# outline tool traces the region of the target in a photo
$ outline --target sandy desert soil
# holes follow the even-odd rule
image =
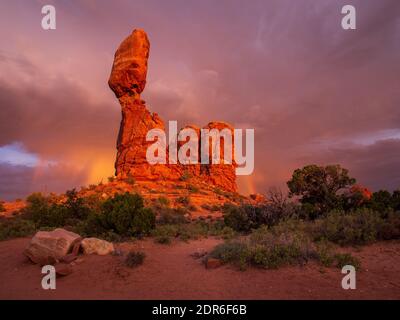
[[[400,299],[400,241],[386,242],[350,251],[361,260],[364,270],[357,272],[357,290],[345,290],[341,288],[342,273],[337,268],[323,268],[316,264],[310,263],[302,267],[288,267],[277,270],[263,270],[252,268],[242,273],[229,265],[208,271],[200,262],[189,255],[199,249],[209,250],[221,241],[213,238],[192,241],[188,243],[176,242],[168,246],[153,243],[151,239],[118,245],[123,251],[132,248],[143,250],[147,256],[143,265],[132,270],[122,265],[122,257],[110,256],[84,256],[82,262],[74,266],[74,273],[62,278],[57,278],[57,289],[50,291],[42,290],[41,285],[42,276],[40,267],[29,262],[21,253],[29,241],[28,237],[0,242],[0,299]]]

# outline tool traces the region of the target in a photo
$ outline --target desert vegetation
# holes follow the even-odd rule
[[[129,251],[125,259],[125,265],[131,268],[133,268],[137,267],[142,264],[143,264],[144,261],[146,256],[144,252],[131,250],[132,251]]]
[[[384,190],[372,193],[368,189],[355,185],[356,179],[349,177],[349,172],[338,165],[322,167],[313,165],[296,170],[288,183],[289,193],[287,197],[281,192],[272,189],[268,195],[268,202],[257,206],[245,204],[239,206],[225,205],[223,209],[225,225],[242,234],[241,238],[228,241],[216,247],[208,256],[219,259],[226,263],[232,263],[243,269],[250,265],[266,268],[275,268],[285,265],[303,264],[309,260],[315,260],[325,266],[341,266],[351,264],[359,268],[361,263],[349,254],[337,252],[338,248],[345,246],[358,246],[370,244],[379,240],[400,239],[399,190],[392,193]]]
[[[211,214],[193,221],[190,214],[197,209],[192,203],[190,196],[179,196],[174,200],[162,195],[147,203],[139,193],[121,192],[106,198],[95,192],[83,197],[74,189],[60,196],[35,193],[26,198],[27,206],[14,217],[0,220],[0,240],[31,235],[38,230],[48,230],[61,227],[74,231],[86,237],[96,237],[115,242],[150,236],[158,244],[169,245],[175,241],[187,241],[210,236],[218,237],[225,240],[208,254],[205,259],[212,258],[234,265],[243,270],[250,266],[271,269],[289,265],[301,265],[313,260],[323,266],[342,266],[349,263],[360,269],[360,262],[348,253],[343,253],[341,248],[347,246],[361,246],[384,240],[400,239],[400,191],[389,192],[384,189],[373,193],[356,183],[347,170],[337,165],[324,167],[311,165],[295,170],[288,184],[288,193],[272,188],[266,195],[266,200],[257,204],[242,200],[240,205],[226,202],[223,206],[205,203],[200,207]],[[136,261],[144,260],[133,253],[128,264],[136,265]],[[211,215],[216,212],[222,212],[222,218],[216,219]],[[191,186],[188,194],[198,192],[199,188]],[[115,181],[109,178],[110,183]]]

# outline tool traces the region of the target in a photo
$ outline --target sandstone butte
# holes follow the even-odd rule
[[[150,44],[146,32],[140,29],[135,29],[120,45],[115,54],[112,70],[108,82],[109,86],[118,99],[122,110],[122,118],[117,143],[117,155],[115,165],[116,175],[120,180],[131,176],[138,181],[177,181],[184,175],[189,175],[193,180],[208,184],[230,192],[237,192],[235,169],[234,164],[195,164],[188,165],[176,164],[162,164],[150,165],[146,159],[146,150],[153,142],[146,142],[146,135],[149,130],[156,128],[165,130],[164,122],[157,113],[150,113],[140,95],[145,90],[150,48]],[[225,128],[233,130],[232,126],[224,122],[218,121],[211,121],[204,128],[221,130]],[[221,157],[223,157],[223,139],[221,139]],[[194,129],[200,132],[200,128],[196,126],[186,126]],[[198,133],[199,142],[200,137]]]

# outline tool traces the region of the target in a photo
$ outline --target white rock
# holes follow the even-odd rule
[[[95,238],[86,238],[82,240],[81,245],[83,249],[84,254],[89,254],[106,255],[111,253],[115,250],[113,244],[104,240],[99,239]]]

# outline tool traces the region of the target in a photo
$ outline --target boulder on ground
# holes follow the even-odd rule
[[[95,238],[86,238],[82,240],[81,244],[84,254],[90,254],[105,255],[110,254],[114,251],[114,247],[113,244],[104,240],[99,239]]]
[[[72,248],[81,241],[81,237],[78,234],[59,228],[52,231],[41,231],[37,232],[31,240],[27,248],[25,249],[24,253],[32,262],[37,263],[42,265],[49,264],[53,264],[71,252]]]

